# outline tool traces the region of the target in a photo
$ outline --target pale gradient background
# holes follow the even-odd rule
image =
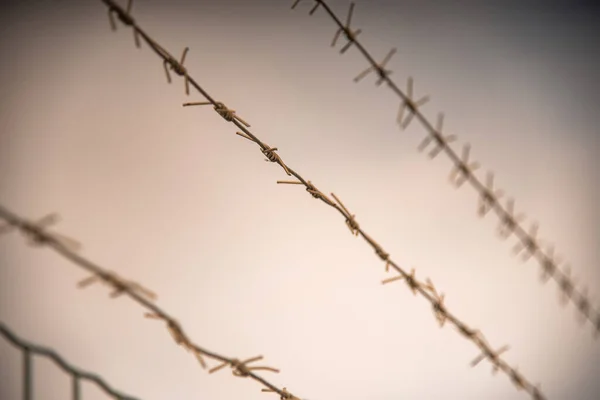
[[[56,210],[64,219],[56,229],[84,242],[83,255],[158,292],[158,303],[179,320],[195,342],[224,355],[241,358],[261,354],[282,373],[265,377],[310,400],[475,399],[523,399],[504,375],[491,376],[489,363],[468,368],[478,349],[450,328],[438,329],[428,303],[410,293],[403,284],[382,287],[384,267],[367,244],[351,235],[338,214],[311,198],[301,187],[275,185],[286,174],[265,161],[257,146],[235,135],[235,129],[209,108],[182,108],[186,98],[180,78],[168,86],[160,60],[146,47],[136,50],[130,29],[111,32],[102,2],[37,1],[3,9],[0,69],[0,203],[31,219]],[[403,267],[415,267],[419,278],[431,277],[447,296],[448,308],[498,346],[511,344],[506,360],[543,388],[549,399],[595,399],[600,391],[600,342],[593,340],[590,326],[579,328],[573,307],[559,308],[556,284],[539,285],[539,267],[533,260],[524,266],[510,256],[511,245],[495,238],[496,218],[476,219],[476,195],[467,185],[457,192],[448,184],[449,162],[443,155],[432,162],[415,150],[425,131],[415,123],[403,134],[394,123],[398,100],[386,87],[375,88],[373,75],[356,85],[352,80],[367,64],[354,49],[342,57],[329,46],[336,27],[322,11],[308,18],[309,1],[290,12],[291,1],[173,1],[139,1],[134,4],[134,15],[143,28],[175,55],[190,45],[186,67],[209,93],[238,112],[264,142],[279,148],[283,160],[327,193],[334,191],[357,216],[359,222]],[[579,282],[586,282],[595,300],[600,293],[598,122],[599,21],[597,9],[575,2],[552,3],[470,2],[362,1],[357,2],[354,21],[367,48],[379,58],[395,45],[399,50],[390,65],[399,84],[412,74],[417,92],[434,96],[424,110],[431,119],[440,111],[446,112],[446,131],[473,145],[473,157],[496,172],[497,183],[517,199],[517,207],[541,223],[541,236],[552,241],[571,263]],[[53,348],[80,367],[102,375],[117,389],[142,399],[270,399],[255,382],[233,377],[228,370],[209,376],[189,353],[175,346],[162,323],[142,318],[143,309],[127,299],[109,300],[107,287],[74,288],[87,274],[50,251],[29,249],[18,235],[0,240],[0,319],[25,338]],[[68,399],[69,378],[48,361],[35,360],[35,399]],[[0,398],[10,400],[20,397],[21,355],[0,340]],[[84,400],[106,399],[96,387],[85,384]],[[345,19],[348,1],[330,1],[332,7]]]

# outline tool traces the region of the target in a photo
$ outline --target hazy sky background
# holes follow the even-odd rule
[[[161,61],[144,45],[136,50],[130,28],[110,30],[106,7],[99,1],[14,1],[2,10],[0,45],[0,203],[24,217],[37,218],[55,210],[63,217],[56,230],[82,241],[86,257],[159,293],[158,304],[177,318],[194,342],[229,357],[265,356],[265,364],[282,369],[280,374],[263,373],[270,381],[310,400],[475,399],[527,399],[504,375],[492,376],[487,361],[472,370],[468,365],[479,351],[450,327],[438,328],[428,303],[412,294],[403,282],[383,287],[384,265],[363,240],[352,236],[339,215],[315,200],[301,187],[275,184],[286,176],[209,107],[183,108],[182,102],[203,100],[197,93],[186,97],[180,77],[168,86]],[[278,150],[285,162],[324,191],[338,194],[363,227],[402,267],[416,269],[419,280],[429,277],[445,295],[448,309],[472,327],[480,329],[493,346],[512,345],[504,358],[533,382],[540,382],[548,399],[596,399],[600,389],[600,342],[593,340],[590,326],[579,327],[573,306],[559,307],[556,283],[539,284],[539,266],[533,260],[524,265],[509,254],[515,239],[503,243],[495,236],[497,217],[476,218],[477,195],[468,185],[456,191],[447,181],[451,163],[442,155],[432,161],[415,149],[426,134],[416,120],[405,133],[394,123],[399,101],[385,86],[375,87],[372,74],[357,85],[351,80],[368,65],[355,48],[343,56],[329,46],[337,27],[322,10],[308,17],[312,2],[305,0],[292,12],[291,1],[138,1],[132,11],[140,26],[178,58],[185,45],[191,47],[185,65],[200,85],[251,124],[251,131]],[[567,258],[578,281],[588,285],[593,299],[600,300],[600,204],[598,104],[600,17],[592,2],[362,1],[357,2],[352,26],[362,28],[361,41],[376,58],[383,58],[392,46],[399,49],[389,65],[400,87],[413,75],[416,94],[433,96],[423,110],[432,121],[440,110],[446,114],[445,131],[472,145],[472,157],[496,173],[496,184],[516,199],[517,208],[541,224],[540,236]],[[0,320],[24,338],[51,347],[77,366],[101,375],[117,389],[140,399],[276,399],[253,381],[233,377],[228,369],[209,376],[189,353],[176,346],[162,323],[143,318],[144,310],[125,297],[111,301],[107,287],[75,288],[87,273],[46,249],[31,249],[15,234],[0,239]],[[48,361],[35,358],[35,399],[68,399],[70,379]],[[0,399],[20,399],[21,354],[0,339]],[[107,399],[96,387],[85,384],[84,400]],[[345,20],[349,2],[330,0],[329,5]]]

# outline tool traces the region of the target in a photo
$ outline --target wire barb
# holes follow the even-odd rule
[[[429,155],[430,159],[434,158],[444,149],[448,147],[448,143],[450,143],[456,140],[456,135],[448,135],[446,136],[442,135],[442,131],[444,119],[444,114],[439,112],[436,126],[436,130],[432,131],[432,134],[427,136],[420,144],[418,147],[419,152],[424,151],[427,146],[433,141],[435,147],[430,151]],[[400,108],[397,120],[398,123],[401,123],[403,114],[404,108],[405,103],[403,101]]]
[[[289,393],[285,387],[282,388],[282,392],[280,395],[280,400],[300,400],[300,399],[294,396],[290,393]],[[269,388],[264,388],[260,390],[263,392],[275,392],[275,391]],[[300,0],[296,0],[298,1]]]
[[[235,359],[224,362],[217,366],[209,370],[211,374],[218,371],[227,366],[230,366],[232,369],[232,375],[239,377],[248,377],[252,371],[260,370],[264,370],[276,373],[280,372],[279,370],[271,367],[265,366],[248,366],[249,363],[255,362],[263,359],[263,356],[259,355],[242,361]]]
[[[555,255],[555,250],[553,245],[549,245],[545,254],[543,255],[544,259],[542,262],[542,271],[540,275],[540,279],[543,283],[547,282],[549,278],[555,274],[557,267],[562,261],[562,257]]]
[[[207,369],[207,365],[200,351],[194,347],[183,331],[180,326],[176,321],[165,316],[157,313],[145,313],[144,316],[150,319],[156,319],[165,321],[168,330],[176,344],[181,346],[195,355],[200,364],[203,369]]]
[[[188,106],[205,105],[213,105],[216,112],[224,119],[229,122],[237,121],[247,127],[250,127],[250,125],[240,117],[236,115],[236,111],[228,108],[221,102],[214,102],[216,103],[210,102],[188,102],[183,104],[184,107]]]
[[[121,278],[115,272],[107,272],[105,273],[93,275],[78,282],[77,286],[82,289],[94,283],[99,281],[106,284],[114,289],[110,296],[111,298],[115,298],[129,291],[135,292],[140,295],[152,301],[156,300],[157,296],[154,292],[133,281],[127,281]]]
[[[397,49],[393,47],[390,51],[382,61],[381,63],[370,66],[354,78],[354,82],[358,82],[370,73],[372,72],[376,72],[379,78],[376,82],[376,85],[379,86],[384,82],[393,71],[385,69],[386,64],[388,63],[392,56],[396,53]]]
[[[0,225],[0,235],[9,233],[18,229],[26,239],[26,243],[32,247],[39,247],[44,246],[47,242],[51,240],[56,242],[67,249],[73,252],[79,251],[82,247],[80,242],[67,236],[54,232],[49,232],[46,228],[59,222],[60,218],[57,213],[51,213],[35,221],[24,221],[18,225],[10,222],[6,222]]]
[[[539,228],[539,224],[535,222],[531,224],[528,235],[521,239],[521,241],[516,244],[513,249],[513,254],[517,255],[524,251],[521,258],[522,261],[527,261],[537,252],[540,247],[538,243],[537,236]]]
[[[117,30],[117,26],[114,17],[116,13],[117,17],[124,25],[133,27],[133,32],[135,44],[137,48],[141,48],[141,43],[137,29],[135,29],[135,21],[131,15],[131,9],[133,4],[133,0],[128,0],[127,6],[125,10],[124,10],[119,7],[109,6],[108,12],[109,20],[112,30],[115,31]]]
[[[480,163],[476,161],[471,162],[469,161],[470,151],[470,144],[466,143],[463,147],[462,156],[458,164],[455,165],[452,170],[449,177],[450,182],[456,187],[454,188],[459,188],[468,180],[472,179],[474,171],[480,168]]]
[[[379,257],[381,260],[385,262],[385,272],[389,272],[391,265],[391,261],[389,253],[383,250],[383,248],[369,236],[363,232],[362,234],[366,241],[373,247],[375,252]]]
[[[336,204],[332,201],[312,184],[311,181],[306,181],[306,183],[299,181],[288,181],[278,180],[276,184],[294,184],[305,185],[306,191],[310,193],[313,198],[322,200],[327,204],[333,207],[336,207]]]
[[[514,214],[514,210],[515,200],[512,198],[508,198],[506,204],[506,208],[502,211],[504,211],[500,217],[500,221],[498,227],[498,235],[503,239],[507,239],[515,230],[519,224],[525,220],[526,216],[524,213]]]
[[[477,365],[483,360],[487,358],[492,364],[492,374],[496,374],[500,367],[500,361],[499,356],[510,349],[510,346],[507,345],[503,346],[496,351],[493,351],[487,344],[482,334],[478,332],[478,341],[482,344],[483,350],[482,354],[477,357],[470,363],[471,367],[475,367]]]
[[[418,108],[420,107],[429,101],[430,97],[426,95],[417,101],[413,101],[413,89],[414,83],[412,77],[408,77],[407,84],[406,96],[401,103],[400,106],[397,117],[397,122],[404,131],[408,126],[412,120]],[[439,131],[441,131],[441,123],[443,123],[443,116],[440,121],[439,116],[438,118]],[[404,113],[407,108],[409,112],[405,120],[404,117]],[[439,139],[443,139],[440,135]],[[437,142],[442,144],[442,141]]]
[[[426,277],[425,289],[429,291],[433,295],[434,301],[432,305],[435,318],[441,327],[443,327],[447,319],[447,311],[444,305],[444,297],[445,297],[443,293],[438,293],[430,279]]]
[[[173,71],[178,75],[184,77],[185,89],[186,95],[189,95],[189,79],[188,75],[187,70],[184,66],[185,59],[189,49],[188,47],[185,47],[182,53],[182,55],[179,61],[176,59],[165,50],[163,49],[165,59],[163,61],[164,68],[168,83],[170,84],[172,81],[169,71],[170,68]]]
[[[504,195],[504,191],[500,189],[494,190],[494,175],[492,171],[488,171],[486,177],[486,185],[483,191],[480,196],[479,201],[478,210],[477,212],[479,217],[483,217],[492,209],[496,207],[500,198]]]
[[[264,146],[264,148],[261,147],[261,151],[266,157],[265,161],[269,162],[273,162],[279,164],[284,170],[288,176],[292,175],[287,167],[279,155],[274,152],[278,150],[278,147],[273,148],[263,143],[259,143],[253,138],[242,132],[236,132],[236,134],[244,138],[260,145]]]
[[[387,284],[396,281],[404,279],[406,282],[409,288],[415,296],[417,294],[417,290],[421,288],[421,283],[416,280],[414,267],[409,274],[404,273],[400,273],[400,275],[382,280],[382,284]]]
[[[347,24],[343,27],[338,28],[331,43],[331,47],[335,47],[338,39],[342,33],[348,41],[348,43],[340,49],[340,54],[344,54],[355,42],[357,36],[362,32],[361,28],[354,31],[350,28],[352,16],[355,4],[354,2],[351,2],[346,23]]]

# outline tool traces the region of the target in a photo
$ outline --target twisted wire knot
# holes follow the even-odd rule
[[[172,58],[167,61],[171,70],[172,70],[176,73],[181,76],[183,76],[187,74],[187,69],[181,64],[178,61],[173,58]]]
[[[250,125],[240,117],[236,114],[235,110],[230,109],[223,104],[225,103],[219,102],[206,101],[204,102],[188,102],[183,104],[183,106],[206,105],[213,105],[216,112],[224,119],[229,122],[233,122],[238,121],[248,128]],[[243,134],[240,134],[250,140],[255,141],[255,140]]]
[[[360,229],[359,225],[356,221],[355,219],[355,215],[351,215],[346,218],[345,222],[348,227],[352,233],[356,236],[358,236],[359,230]]]
[[[266,148],[260,150],[264,154],[268,161],[280,164],[288,176],[292,176],[289,170],[281,158],[277,153],[274,152],[278,150],[278,148],[276,147],[272,148],[266,145],[265,144]]]
[[[180,61],[179,61],[169,54],[165,54],[167,60],[164,60],[165,64],[168,64],[169,68],[173,71],[180,76],[187,76],[187,70],[183,65],[187,54],[190,48],[186,47],[184,48]],[[170,81],[170,76],[169,79]]]
[[[321,194],[321,192],[317,190],[315,186],[309,181],[308,180],[306,187],[306,191],[310,193],[313,198],[318,199],[322,197]]]
[[[406,276],[406,282],[409,287],[413,293],[415,295],[417,290],[420,286],[420,284],[416,279],[414,275],[415,274],[415,270],[413,268],[410,275]]]
[[[129,26],[133,26],[135,25],[135,21],[133,17],[127,12],[123,12],[120,8],[114,7],[109,8],[109,13],[113,13],[117,15],[118,18],[124,25]]]
[[[375,253],[379,256],[381,260],[385,262],[385,271],[387,272],[389,271],[390,263],[389,254],[382,249],[378,244],[375,248]]]
[[[291,393],[284,387],[281,389],[280,396],[280,400],[301,400],[295,396]],[[264,388],[260,390],[263,392],[275,392],[275,390],[268,388]]]
[[[209,370],[209,373],[214,373],[229,365],[232,369],[232,375],[239,377],[247,377],[251,375],[251,371],[256,370],[266,370],[277,373],[280,371],[277,369],[265,366],[255,366],[257,367],[248,366],[248,364],[263,359],[263,356],[259,355],[260,356],[253,357],[243,361],[241,361],[238,359],[233,359],[225,361],[221,364]]]
[[[479,332],[476,342],[482,350],[482,353],[471,362],[471,367],[474,367],[486,358],[488,359],[493,366],[492,369],[492,373],[495,374],[501,366],[499,356],[511,348],[507,345],[502,347],[496,351],[493,351],[485,341],[482,335]],[[514,370],[510,369],[511,373]]]
[[[268,160],[269,161],[273,162],[277,162],[279,158],[279,156],[274,152],[278,150],[277,148],[269,148],[271,147],[264,149],[261,150]]]
[[[322,200],[327,204],[333,207],[336,207],[336,205],[312,184],[311,181],[286,181],[278,180],[277,183],[280,184],[285,184],[304,185],[306,190],[313,198]]]
[[[245,377],[249,376],[250,372],[250,371],[246,365],[239,360],[237,359],[233,359],[230,364],[233,370],[232,369],[232,374],[235,376],[241,377]]]
[[[221,102],[217,102],[214,107],[215,111],[223,118],[228,122],[232,122],[235,118],[235,110],[232,110],[228,108]]]
[[[203,369],[206,369],[207,366],[205,360],[203,359],[201,350],[200,350],[193,346],[187,337],[178,323],[174,320],[162,315],[154,313],[146,313],[144,317],[152,319],[157,319],[165,321],[167,329],[172,337],[176,344],[181,346],[188,351],[193,353]]]
[[[335,204],[327,197],[312,184],[311,181],[307,181],[305,190],[310,193],[313,198],[322,200],[331,206],[335,206]]]
[[[177,60],[170,54],[164,49],[155,43],[151,45],[155,48],[155,49],[161,56],[163,59],[163,64],[166,76],[168,83],[171,83],[172,81],[169,71],[170,69],[180,76],[183,76],[184,78],[185,89],[186,95],[189,95],[189,78],[187,73],[187,69],[183,66],[187,54],[189,50],[188,46],[184,48],[180,61]]]

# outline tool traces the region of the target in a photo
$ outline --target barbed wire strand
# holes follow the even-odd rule
[[[477,211],[478,217],[483,217],[492,209],[499,219],[498,234],[503,240],[513,235],[519,240],[513,248],[514,256],[521,254],[521,260],[525,262],[532,258],[537,259],[541,267],[540,281],[545,282],[551,277],[557,283],[562,304],[571,302],[582,317],[593,325],[595,337],[600,337],[600,311],[591,306],[592,302],[587,293],[587,287],[577,291],[574,281],[570,275],[570,265],[566,264],[560,269],[562,258],[554,255],[554,246],[536,238],[539,224],[534,221],[529,229],[524,227],[525,214],[514,215],[514,199],[508,198],[504,207],[500,202],[500,198],[504,195],[504,191],[494,189],[493,172],[487,171],[485,185],[473,172],[480,168],[480,164],[469,160],[470,145],[466,143],[463,147],[461,156],[448,145],[457,139],[454,135],[445,136],[441,133],[442,128],[443,114],[439,114],[436,129],[418,108],[430,100],[428,95],[417,101],[413,100],[413,77],[408,78],[406,93],[401,90],[389,76],[392,71],[385,69],[385,65],[396,49],[392,49],[382,63],[378,63],[356,38],[358,30],[353,32],[349,27],[355,3],[351,3],[347,21],[345,25],[323,0],[310,0],[316,2],[309,15],[313,15],[316,9],[321,8],[328,14],[338,27],[332,45],[333,47],[341,33],[349,41],[340,51],[343,55],[350,46],[355,47],[371,65],[354,79],[355,83],[374,71],[378,76],[376,83],[379,87],[384,82],[401,100],[397,120],[402,129],[406,129],[413,118],[417,119],[424,127],[428,135],[418,147],[419,151],[425,150],[432,142],[435,146],[429,153],[431,160],[443,151],[454,165],[448,180],[458,189],[468,181],[478,194],[479,200]],[[302,0],[295,0],[291,9],[295,8]],[[409,114],[404,118],[406,110]],[[546,252],[542,251],[545,246]]]
[[[120,277],[116,273],[106,270],[93,262],[77,254],[79,247],[72,246],[73,240],[63,235],[47,230],[48,220],[58,221],[55,213],[36,221],[43,221],[40,225],[22,218],[0,205],[0,217],[6,221],[6,225],[0,230],[3,234],[15,229],[19,230],[26,238],[28,244],[38,247],[47,246],[51,248],[68,260],[92,274],[92,276],[84,279],[78,283],[78,288],[84,288],[97,281],[103,282],[114,290],[109,295],[113,298],[125,294],[149,312],[144,314],[146,318],[162,320],[176,343],[195,355],[203,369],[208,368],[204,358],[212,359],[221,363],[220,368],[208,370],[212,374],[226,365],[231,366],[233,375],[237,377],[248,377],[264,385],[263,391],[275,392],[280,395],[280,400],[299,400],[299,398],[293,395],[285,388],[279,388],[260,376],[254,373],[255,370],[267,370],[278,374],[279,370],[269,367],[250,366],[246,364],[262,359],[262,355],[243,361],[218,354],[193,343],[188,337],[179,323],[165,311],[153,303],[156,294],[135,282],[126,280]],[[29,356],[27,350],[25,356]],[[26,377],[31,376],[27,372]]]
[[[80,381],[89,381],[96,384],[104,393],[115,399],[122,400],[138,400],[138,398],[125,395],[112,388],[103,378],[97,375],[78,368],[70,364],[52,349],[28,342],[18,336],[0,321],[0,333],[9,343],[18,348],[23,352],[24,361],[23,366],[23,398],[27,400],[33,399],[33,389],[32,356],[33,354],[50,359],[61,369],[72,378],[72,400],[81,400]]]
[[[533,399],[544,399],[539,386],[531,383],[515,368],[510,367],[487,343],[482,334],[477,330],[470,328],[447,310],[430,281],[427,285],[420,282],[414,277],[414,270],[410,275],[392,260],[382,247],[363,231],[359,226],[355,218],[332,192],[331,196],[338,202],[335,203],[313,185],[284,163],[279,155],[275,156],[274,152],[275,148],[268,146],[247,129],[250,125],[239,117],[234,110],[228,108],[222,103],[212,98],[186,71],[177,75],[183,76],[187,85],[195,88],[207,101],[183,103],[184,106],[203,105],[212,105],[215,112],[227,121],[237,126],[242,131],[235,133],[257,144],[270,161],[280,165],[286,174],[295,177],[299,181],[277,181],[277,183],[303,185],[312,196],[337,210],[345,219],[346,224],[354,235],[360,236],[372,246],[376,253],[385,264],[386,273],[392,268],[400,274],[392,280],[404,279],[408,286],[415,294],[419,294],[431,303],[436,319],[446,321],[453,325],[462,335],[471,341],[481,350],[483,357],[488,359],[496,369],[500,370],[507,374],[517,389],[524,389]],[[127,26],[131,27],[158,56],[175,71],[184,71],[183,67],[161,46],[136,24],[132,17],[128,14],[125,18],[120,18]],[[118,16],[127,12],[112,0],[102,0],[109,8],[109,12],[115,12]],[[318,3],[313,10],[323,3]],[[388,279],[381,283],[389,283]]]

